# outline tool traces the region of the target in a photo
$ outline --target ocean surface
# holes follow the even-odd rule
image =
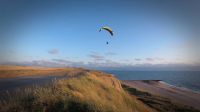
[[[161,80],[171,85],[184,88],[199,92],[200,92],[200,71],[113,71],[109,70],[107,71],[103,71],[112,74],[116,77],[121,80]]]

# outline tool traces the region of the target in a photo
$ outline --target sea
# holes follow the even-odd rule
[[[164,82],[173,86],[180,87],[187,89],[194,90],[192,91],[200,92],[200,71],[121,71],[109,70],[105,70],[104,72],[112,74],[116,77],[121,80],[160,80]]]

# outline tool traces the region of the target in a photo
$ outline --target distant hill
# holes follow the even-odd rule
[[[71,74],[71,76],[73,72],[77,72],[79,70],[83,70],[80,68],[54,68],[40,67],[24,66],[14,66],[0,65],[0,78],[14,78],[18,77],[35,76],[41,76],[54,75],[58,76],[69,75]]]

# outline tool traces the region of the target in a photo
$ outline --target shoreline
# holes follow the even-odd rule
[[[195,93],[200,94],[200,91],[191,89],[186,87],[173,85],[174,84],[170,84],[162,80],[160,80],[159,83],[162,83],[166,85],[171,87],[180,89],[188,91]]]
[[[121,80],[122,84],[124,84],[139,90],[142,91],[147,92],[154,95],[158,95],[159,96],[168,98],[173,102],[189,106],[196,108],[200,110],[200,93],[187,88],[179,87],[169,84],[161,80]]]
[[[188,91],[193,92],[199,94],[200,94],[200,91],[191,89],[183,86],[177,86],[166,82],[162,80],[121,80],[124,81],[141,81],[145,82],[149,81],[153,81],[164,84],[173,88],[175,88]]]

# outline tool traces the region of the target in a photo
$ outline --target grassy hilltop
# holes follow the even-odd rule
[[[9,100],[1,101],[0,108],[0,112],[59,112],[152,112],[152,110],[140,101],[136,99],[136,97],[130,95],[125,91],[123,89],[119,80],[110,75],[100,72],[96,71],[92,71],[80,69],[74,69],[66,73],[70,74],[71,78],[58,80],[53,81],[51,84],[41,87],[30,88],[16,92],[14,95],[9,95]]]

